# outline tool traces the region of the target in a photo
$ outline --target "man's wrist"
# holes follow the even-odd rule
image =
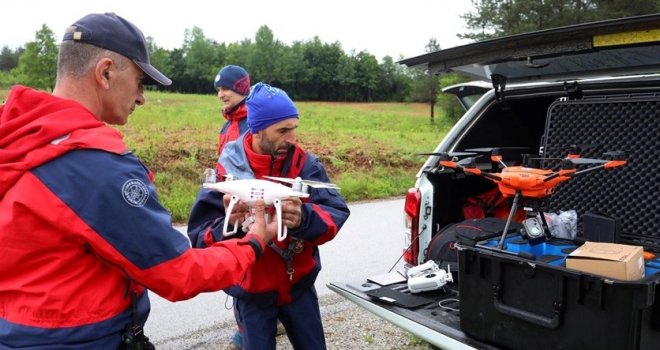
[[[263,242],[260,237],[255,234],[250,234],[247,236],[248,240],[248,244],[252,247],[255,252],[256,259],[257,259],[262,255],[264,250],[264,246]]]

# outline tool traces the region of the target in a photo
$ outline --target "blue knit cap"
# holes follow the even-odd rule
[[[266,128],[271,125],[286,119],[293,118],[298,118],[298,111],[294,104],[285,91],[261,82],[254,85],[246,101],[247,109],[247,122],[250,129],[251,133],[255,133]]]
[[[248,72],[242,67],[234,65],[227,65],[221,69],[214,79],[214,86],[217,90],[220,87],[224,87],[232,90],[241,95],[246,96],[249,94],[250,82],[250,78]]]

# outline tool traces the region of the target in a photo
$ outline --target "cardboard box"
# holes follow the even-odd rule
[[[631,281],[640,279],[644,277],[644,271],[643,248],[640,246],[636,246],[620,244],[587,241],[582,245],[568,255],[566,259],[566,267],[572,269],[618,279]]]

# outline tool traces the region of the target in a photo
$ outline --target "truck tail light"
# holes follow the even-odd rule
[[[419,233],[419,222],[420,210],[421,194],[418,188],[410,188],[407,193],[404,205],[404,223],[405,227],[404,240],[404,251],[403,256],[405,262],[414,266],[417,265],[417,259],[419,251],[418,237]]]

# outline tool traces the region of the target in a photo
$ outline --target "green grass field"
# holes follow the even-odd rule
[[[297,135],[301,146],[319,157],[325,165],[331,180],[340,186],[342,195],[349,201],[384,198],[404,195],[408,188],[414,185],[415,175],[426,158],[415,153],[432,151],[451,126],[436,114],[435,124],[429,122],[429,106],[424,104],[388,103],[343,103],[297,102],[300,115],[300,123]],[[156,175],[155,183],[161,200],[171,213],[175,222],[185,222],[201,182],[203,169],[213,167],[217,159],[217,133],[224,119],[219,115],[220,103],[215,95],[189,95],[148,91],[146,95],[147,103],[134,112],[126,126],[117,127],[123,134],[128,146]],[[4,101],[7,91],[0,91],[0,99]]]

